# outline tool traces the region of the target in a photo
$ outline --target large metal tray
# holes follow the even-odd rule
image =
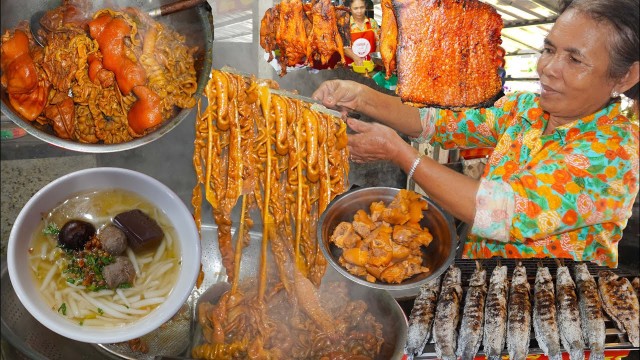
[[[605,350],[636,350],[629,341],[625,332],[617,328],[615,324],[605,313],[605,323],[606,329]],[[555,259],[524,259],[522,262],[527,270],[527,277],[533,291],[538,262],[548,267],[555,283],[555,277],[557,266]],[[461,259],[456,259],[453,264],[461,269],[462,275],[461,274],[463,289],[465,293],[468,288],[469,280],[476,267],[475,260]],[[621,276],[630,278],[637,275],[632,274],[627,271],[620,269],[611,269],[604,267],[598,266],[592,263],[587,263],[589,271],[597,280],[599,270],[610,270]],[[435,346],[431,338],[420,355],[415,357],[416,360],[436,359]],[[537,343],[533,329],[531,329],[531,336],[529,350],[529,355],[538,355],[544,353]],[[507,266],[507,274],[510,279],[516,264],[516,259],[500,259],[501,265]],[[494,259],[482,260],[482,264],[487,271],[487,277],[490,277],[492,269],[497,265],[498,259]],[[568,260],[564,260],[564,265],[568,266],[573,276],[573,267],[576,262]],[[482,347],[476,356],[481,357],[485,356]],[[503,356],[509,354],[504,346]]]

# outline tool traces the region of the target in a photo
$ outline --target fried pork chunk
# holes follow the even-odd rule
[[[397,70],[398,81],[397,92],[404,102],[418,106],[459,107],[477,106],[487,102],[497,95],[501,88],[501,81],[497,71],[498,65],[496,59],[498,47],[501,42],[500,35],[503,24],[501,17],[492,7],[477,0],[393,0],[398,29]]]

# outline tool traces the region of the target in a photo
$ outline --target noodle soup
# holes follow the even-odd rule
[[[43,216],[34,233],[29,252],[29,264],[37,287],[51,309],[71,321],[86,327],[114,327],[123,326],[144,317],[165,301],[175,285],[181,266],[180,249],[176,232],[163,212],[141,196],[131,192],[118,189],[112,189],[80,193],[68,199]],[[71,220],[80,220],[94,225],[98,235],[108,226],[113,224],[113,219],[116,215],[133,209],[139,209],[158,224],[165,235],[156,247],[136,252],[128,245],[122,256],[129,259],[135,271],[135,277],[133,281],[114,288],[103,286],[88,286],[70,275],[70,269],[79,261],[70,259],[71,251],[59,246],[56,230],[61,228]],[[94,262],[96,258],[81,258],[80,263]]]

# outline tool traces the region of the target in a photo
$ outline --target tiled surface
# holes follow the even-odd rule
[[[1,193],[0,204],[0,218],[1,250],[2,256],[6,255],[6,248],[12,225],[20,211],[33,194],[53,180],[68,173],[82,169],[96,167],[96,159],[94,155],[81,155],[77,156],[39,159],[4,160],[0,164],[1,171],[0,176]]]

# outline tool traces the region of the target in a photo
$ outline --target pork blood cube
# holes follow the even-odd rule
[[[139,209],[136,209],[121,213],[115,216],[113,222],[118,227],[126,234],[129,246],[135,251],[140,251],[152,249],[158,246],[158,245],[165,235],[157,222]]]

